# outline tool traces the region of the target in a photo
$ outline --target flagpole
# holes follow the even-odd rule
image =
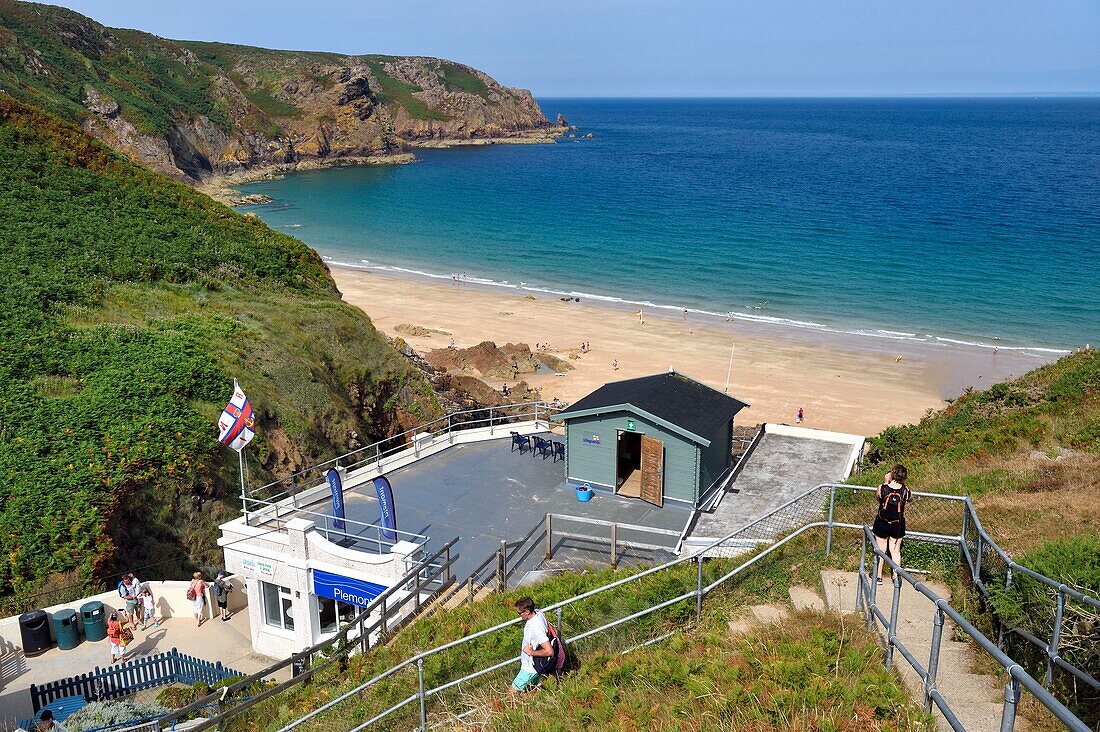
[[[243,456],[243,449],[238,450],[240,473],[241,490],[242,510],[244,514],[246,526],[248,524],[248,516],[246,498],[245,464]]]
[[[728,393],[728,388],[732,370],[732,366],[734,355],[735,343],[731,343],[731,351],[727,373],[727,376],[725,384],[724,393]]]

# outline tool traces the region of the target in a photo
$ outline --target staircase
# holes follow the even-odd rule
[[[994,676],[972,673],[974,654],[968,642],[955,640],[955,624],[946,617],[942,634],[936,687],[965,728],[971,732],[995,732],[999,730],[1003,707],[1003,689]],[[923,665],[927,666],[930,654],[935,606],[930,600],[903,583],[897,625],[897,637]],[[826,570],[821,575],[826,603],[830,610],[842,613],[854,613],[858,573]],[[915,701],[923,704],[924,695],[923,682],[899,653],[895,651],[894,664]],[[880,609],[889,619],[892,609],[893,585],[884,578],[884,584],[878,587],[876,597]],[[926,582],[927,586],[940,597],[950,601],[950,588],[938,583]],[[933,712],[939,730],[951,730],[950,726],[933,704]],[[1026,729],[1026,721],[1017,715],[1015,729]],[[876,622],[876,628],[885,644],[885,630]]]

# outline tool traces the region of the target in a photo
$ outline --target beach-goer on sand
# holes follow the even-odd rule
[[[804,416],[804,412],[802,407],[799,407],[797,411],[796,418],[796,423],[799,424],[803,422]]]
[[[510,687],[511,695],[530,690],[537,686],[539,675],[535,668],[533,657],[549,657],[555,654],[549,638],[549,625],[544,613],[536,608],[532,598],[525,596],[517,600],[515,604],[517,613],[524,621],[520,658],[520,668]]]
[[[639,321],[640,324],[644,324],[644,316],[643,311],[640,309],[635,313],[638,317]]]
[[[612,367],[616,372],[619,368],[619,361],[615,358],[612,363]]]
[[[451,350],[455,350],[456,346],[455,347],[455,342],[453,337],[450,338],[449,349]]]
[[[906,484],[908,469],[902,465],[897,465],[885,475],[884,481],[877,491],[878,508],[872,529],[877,545],[882,552],[887,553],[897,565],[901,566],[900,546],[906,532],[905,517],[904,513],[906,504],[912,500],[912,494]],[[876,573],[876,583],[882,585],[882,566],[884,562],[880,559],[877,564]]]
[[[683,307],[682,312],[682,317],[686,322],[688,319],[688,309]]]
[[[727,311],[726,320],[726,322],[732,322],[734,319],[734,315],[732,311]]]
[[[510,391],[509,387],[507,383],[505,383],[502,387],[502,394],[505,398],[510,396]]]
[[[202,578],[202,573],[196,571],[186,593],[186,598],[192,602],[192,610],[197,622],[197,626],[201,626],[203,622],[202,614],[204,610],[206,585]]]

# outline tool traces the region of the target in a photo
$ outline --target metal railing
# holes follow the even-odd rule
[[[998,645],[1003,648],[1005,632],[1010,632],[1035,648],[1045,659],[1044,688],[1050,688],[1056,669],[1061,669],[1073,677],[1074,683],[1081,682],[1100,692],[1100,682],[1063,656],[1064,631],[1077,625],[1076,620],[1083,620],[1086,625],[1095,623],[1100,610],[1100,600],[1016,563],[985,531],[971,500],[967,498],[962,541],[960,545],[962,558],[968,569],[973,584],[987,601],[995,593],[1008,593],[1021,583],[1037,583],[1050,598],[1049,612],[1041,616],[1050,619],[1048,638],[1040,638],[1030,631],[1010,623],[998,615]],[[1088,649],[1081,647],[1069,647],[1070,655],[1086,656]]]
[[[594,552],[601,552],[606,545],[610,568],[616,568],[626,552],[665,552],[673,555],[682,532],[672,530],[570,515],[546,513],[544,532],[545,560],[551,560],[566,547],[563,542],[555,543],[555,538],[583,543],[581,561],[587,561]],[[598,527],[603,535],[597,535],[564,528],[570,524],[577,524],[590,527]],[[663,538],[663,544],[637,540],[639,536],[644,537],[650,536]],[[634,558],[639,561],[648,558],[636,554]]]
[[[446,590],[453,581],[450,571],[451,564],[459,558],[450,551],[460,541],[457,536],[413,568],[373,600],[332,637],[217,691],[199,698],[158,718],[154,730],[173,728],[176,722],[207,708],[213,710],[214,714],[190,729],[196,732],[216,727],[265,701],[307,682],[318,674],[336,664],[346,665],[348,657],[354,652],[366,653],[371,647],[371,637],[378,633],[382,644],[396,630],[416,617],[429,600],[421,596],[427,591],[437,594]],[[287,681],[271,686],[265,681],[278,671],[288,667],[303,670]],[[390,621],[411,601],[415,607],[396,621]],[[325,661],[314,665],[312,660],[321,655],[327,656]],[[399,599],[390,599],[399,591],[409,593]],[[258,685],[265,688],[254,694],[250,694]],[[237,699],[243,693],[247,698]]]
[[[377,523],[359,521],[347,518],[337,519],[329,513],[284,505],[280,502],[252,499],[246,499],[247,503],[261,508],[251,508],[248,512],[252,515],[251,526],[283,529],[288,521],[295,518],[307,518],[313,521],[318,532],[324,535],[327,540],[336,542],[350,548],[380,554],[388,552],[399,541],[406,541],[423,546],[429,541],[429,537],[418,533],[384,527]],[[394,532],[397,538],[393,540],[386,539],[383,532]],[[339,529],[334,526],[337,521],[344,521],[345,529]]]
[[[521,421],[547,420],[560,409],[543,400],[518,404],[459,411],[451,413],[395,435],[377,441],[248,491],[242,498],[253,500],[260,498],[273,502],[284,500],[302,491],[317,487],[323,483],[325,471],[335,467],[341,467],[351,472],[383,461],[387,458],[410,447],[414,436],[426,434],[436,437],[479,427],[495,427]]]
[[[685,609],[673,614],[687,628],[701,620],[704,598],[808,531],[825,528],[826,554],[830,550],[835,529],[861,531],[866,546],[866,521],[854,522],[841,519],[868,512],[866,507],[847,500],[853,495],[876,489],[824,483],[691,554],[670,561],[544,608],[556,614],[557,628],[562,631],[564,610],[581,608],[578,617],[589,618],[582,608],[583,602],[654,575],[674,571],[686,563],[695,563],[694,582],[687,581],[665,600],[574,634],[563,634],[564,643],[572,645],[683,604],[694,605],[694,612]],[[309,724],[311,729],[338,729],[359,732],[411,705],[418,704],[420,730],[428,729],[428,702],[447,691],[515,664],[515,654],[509,651],[503,660],[455,678],[445,678],[432,687],[424,671],[427,663],[438,676],[449,666],[440,655],[486,639],[493,647],[508,647],[522,619],[513,619],[411,656],[280,728],[280,732],[289,732]],[[965,498],[920,492],[906,515],[913,528],[906,538],[956,546],[965,540]],[[951,617],[1006,669],[1010,676],[1014,695],[1021,686],[1071,729],[1086,729],[1078,718],[944,601],[921,584],[917,589],[935,602],[939,612]],[[371,714],[353,707],[340,711],[356,700],[370,699],[365,693],[384,681],[392,689],[399,683],[401,671],[416,669],[415,690],[386,708]],[[710,582],[704,585],[704,558],[710,556],[737,556],[749,548],[759,552]],[[927,682],[929,672],[896,641],[896,601],[891,621],[887,621],[892,644]],[[934,688],[934,675],[928,697],[951,723],[958,724],[948,705]],[[864,565],[860,572],[861,587],[867,586],[872,596],[867,607],[872,620],[885,618],[876,607]],[[898,567],[898,575],[916,587],[919,583]],[[955,527],[946,534],[941,527],[952,522]],[[1015,714],[1017,696],[1013,696],[1011,714]],[[892,654],[888,650],[886,663],[892,663]],[[1006,720],[1010,710],[1006,700]],[[363,721],[361,714],[372,715]]]
[[[924,685],[924,711],[929,711],[934,703],[954,731],[966,730],[937,688],[938,669],[945,618],[949,618],[985,652],[999,664],[1008,678],[1004,693],[1004,703],[1000,727],[1003,732],[1011,732],[1014,728],[1022,689],[1026,689],[1067,728],[1081,732],[1089,732],[1089,727],[1048,691],[1045,684],[1039,682],[969,622],[945,600],[901,567],[877,546],[869,527],[862,526],[861,556],[856,602],[866,615],[869,631],[879,622],[886,636],[886,664],[891,666],[895,649],[915,671]],[[923,665],[897,635],[898,620],[902,585],[907,583],[936,606],[932,620],[932,638],[927,666]],[[891,568],[893,593],[889,619],[876,602],[875,563],[882,560]],[[867,559],[868,547],[874,559],[869,563]],[[1043,580],[1051,581],[1039,574]]]

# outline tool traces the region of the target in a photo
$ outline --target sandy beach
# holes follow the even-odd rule
[[[498,343],[550,344],[550,353],[569,360],[575,369],[564,374],[527,375],[519,377],[542,390],[543,398],[575,401],[604,383],[666,371],[669,367],[722,391],[733,351],[728,393],[750,404],[738,417],[739,424],[766,422],[793,423],[799,407],[805,411],[804,426],[873,436],[886,426],[916,421],[929,409],[938,409],[969,384],[978,388],[1039,366],[1043,361],[1024,355],[980,349],[942,348],[872,339],[855,339],[744,323],[644,312],[641,319],[631,310],[483,288],[470,283],[435,282],[331,265],[332,274],[346,301],[363,309],[383,333],[404,339],[419,352],[448,347],[452,336],[458,349],[489,340]],[[402,323],[445,331],[428,336],[409,336],[394,329]],[[590,342],[591,351],[582,354],[581,342]],[[485,379],[499,389],[503,380]]]

